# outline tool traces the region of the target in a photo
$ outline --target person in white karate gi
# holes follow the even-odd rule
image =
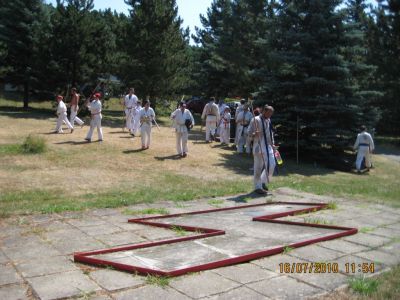
[[[252,119],[249,126],[248,132],[254,139],[253,149],[254,163],[254,182],[255,192],[259,194],[267,194],[268,186],[267,186],[271,179],[276,165],[274,153],[275,149],[274,140],[274,135],[270,119],[274,111],[273,107],[266,105],[263,109],[261,114]]]
[[[134,88],[129,88],[129,93],[125,96],[123,104],[125,114],[126,118],[126,124],[125,126],[129,131],[131,135],[135,135],[132,131],[133,117],[133,113],[136,106],[136,104],[138,100],[137,96],[134,93]]]
[[[244,151],[244,147],[246,148],[245,150],[247,154],[250,154],[251,148],[251,140],[248,136],[248,127],[253,116],[249,109],[248,104],[244,105],[243,109],[239,114],[238,113],[236,118],[237,132],[237,152],[239,153],[243,153]]]
[[[230,109],[227,105],[224,110],[224,112],[221,117],[219,132],[220,134],[220,140],[223,145],[228,145],[230,142],[230,120],[231,118]]]
[[[145,100],[143,104],[143,108],[139,111],[140,117],[140,121],[141,125],[140,126],[141,136],[142,150],[149,149],[149,148],[151,140],[151,135],[152,123],[155,119],[155,114],[154,110],[150,107],[150,102],[149,100]]]
[[[97,128],[98,135],[98,139],[99,141],[103,141],[103,134],[101,126],[102,113],[101,115],[102,107],[102,105],[100,100],[101,94],[99,93],[95,93],[93,99],[91,103],[87,105],[89,110],[91,114],[90,128],[85,139],[89,142],[91,142],[92,135],[95,128]]]
[[[132,129],[131,131],[133,136],[137,135],[138,130],[139,132],[140,126],[140,110],[142,109],[141,102],[139,99],[136,103],[136,105],[132,110],[133,115],[132,122]]]
[[[56,126],[55,131],[55,133],[63,133],[62,126],[63,122],[66,124],[71,131],[71,133],[74,131],[72,126],[67,117],[67,108],[64,102],[63,101],[63,96],[59,95],[57,97],[58,106],[57,107],[57,111],[56,113],[58,117]]]
[[[216,130],[218,123],[219,125],[220,116],[218,106],[215,102],[215,98],[213,96],[208,103],[205,106],[203,110],[201,118],[206,121],[206,142],[212,142],[215,138]]]
[[[360,127],[361,131],[357,136],[356,142],[355,143],[353,147],[357,152],[356,165],[357,172],[360,173],[361,171],[361,165],[364,158],[365,158],[365,165],[368,171],[371,167],[372,166],[370,156],[374,149],[374,142],[372,136],[367,132],[367,128],[364,125]]]
[[[79,109],[79,102],[80,96],[77,92],[76,88],[72,88],[71,91],[72,97],[71,95],[70,110],[71,108],[70,115],[70,122],[73,127],[75,122],[82,127],[84,124],[84,122],[77,116]]]
[[[194,126],[195,122],[193,116],[190,111],[186,109],[186,105],[184,102],[180,102],[178,108],[171,114],[171,118],[174,122],[175,131],[176,135],[176,147],[178,155],[182,157],[186,157],[188,152],[188,148],[187,144],[188,138],[188,131]]]

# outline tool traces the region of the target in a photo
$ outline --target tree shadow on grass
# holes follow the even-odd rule
[[[326,168],[322,166],[309,163],[301,163],[297,165],[296,162],[290,159],[286,159],[284,165],[278,165],[275,171],[274,176],[287,176],[292,174],[296,174],[304,176],[325,175],[331,174],[337,172],[337,170]],[[254,161],[252,155],[242,154],[237,153],[232,151],[220,154],[220,158],[218,163],[214,164],[216,166],[223,167],[236,173],[236,174],[247,175],[253,175],[253,169]]]
[[[395,155],[400,156],[400,149],[399,147],[392,144],[378,144],[380,145],[376,145],[376,149],[374,151],[375,154],[391,155]]]
[[[28,108],[26,111],[24,108],[16,107],[4,106],[0,106],[0,116],[6,116],[11,118],[24,119],[28,118],[39,119],[45,119],[54,118],[56,117],[55,112],[56,111],[51,109],[35,108]]]

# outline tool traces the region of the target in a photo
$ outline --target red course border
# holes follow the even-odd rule
[[[159,227],[172,229],[178,227],[191,232],[199,232],[200,234],[187,237],[169,239],[160,241],[129,245],[93,251],[74,253],[74,261],[84,263],[100,266],[110,266],[116,269],[143,274],[150,274],[160,276],[179,276],[191,272],[196,272],[220,267],[244,262],[276,254],[283,252],[285,247],[295,248],[319,242],[350,235],[357,233],[357,229],[345,227],[297,222],[273,220],[279,218],[309,212],[317,211],[327,207],[326,203],[308,203],[286,202],[270,202],[263,204],[248,205],[184,213],[160,216],[156,216],[133,219],[129,219],[128,222]],[[179,269],[172,271],[163,271],[119,263],[95,258],[90,256],[115,252],[146,248],[192,240],[205,238],[225,234],[223,230],[198,227],[186,226],[174,224],[168,224],[149,221],[151,220],[162,219],[187,215],[191,215],[230,210],[271,205],[277,205],[281,204],[306,205],[311,207],[257,217],[253,218],[253,221],[276,223],[309,227],[315,227],[328,229],[341,230],[341,232],[332,234],[322,237],[303,241],[276,248],[249,253],[232,258],[215,261],[207,263]]]

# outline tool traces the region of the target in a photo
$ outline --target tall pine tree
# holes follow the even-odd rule
[[[369,50],[368,54],[370,62],[378,67],[376,74],[376,84],[379,90],[384,93],[378,104],[382,111],[382,118],[378,127],[381,132],[392,134],[399,134],[400,132],[400,45],[400,1],[396,0],[388,0],[386,1],[378,0],[379,6],[373,11],[374,17],[370,19],[368,35],[369,46]]]
[[[68,0],[66,1],[57,1],[56,12],[52,15],[53,39],[50,45],[51,49],[52,74],[56,81],[65,85],[81,85],[88,82],[95,81],[98,77],[108,73],[110,69],[110,63],[116,48],[115,41],[115,36],[106,22],[103,14],[97,11],[93,10],[93,0],[82,0],[80,1]]]
[[[123,80],[129,84],[134,86],[140,97],[150,96],[153,101],[158,98],[168,96],[185,88],[187,83],[189,58],[188,51],[188,32],[181,29],[182,21],[178,14],[177,8],[175,0],[130,0],[124,2],[131,6],[130,12],[131,22],[128,29],[128,38],[125,42],[128,56],[130,60],[128,61],[124,71]]]
[[[3,45],[3,61],[8,68],[5,77],[5,81],[17,85],[22,85],[24,93],[23,100],[23,105],[26,110],[29,105],[29,100],[31,85],[34,78],[35,63],[38,54],[37,50],[37,46],[39,42],[36,35],[39,22],[39,16],[42,4],[42,0],[16,0],[14,1],[1,1],[3,2],[0,8],[0,17],[1,21],[0,28],[0,41]]]
[[[348,37],[344,24],[344,15],[337,9],[341,1],[281,1],[277,11],[276,22],[274,26],[269,49],[275,49],[267,54],[267,64],[264,71],[265,80],[262,86],[260,95],[276,108],[275,120],[280,125],[279,130],[282,140],[287,147],[295,148],[297,129],[299,134],[300,149],[309,154],[316,155],[326,151],[337,153],[342,153],[349,145],[349,141],[353,139],[356,128],[365,117],[361,108],[360,98],[355,96],[351,70],[342,50],[348,45]]]

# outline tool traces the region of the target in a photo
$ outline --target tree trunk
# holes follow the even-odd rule
[[[23,107],[26,111],[29,107],[29,80],[26,80],[24,83],[24,94],[23,103]]]

